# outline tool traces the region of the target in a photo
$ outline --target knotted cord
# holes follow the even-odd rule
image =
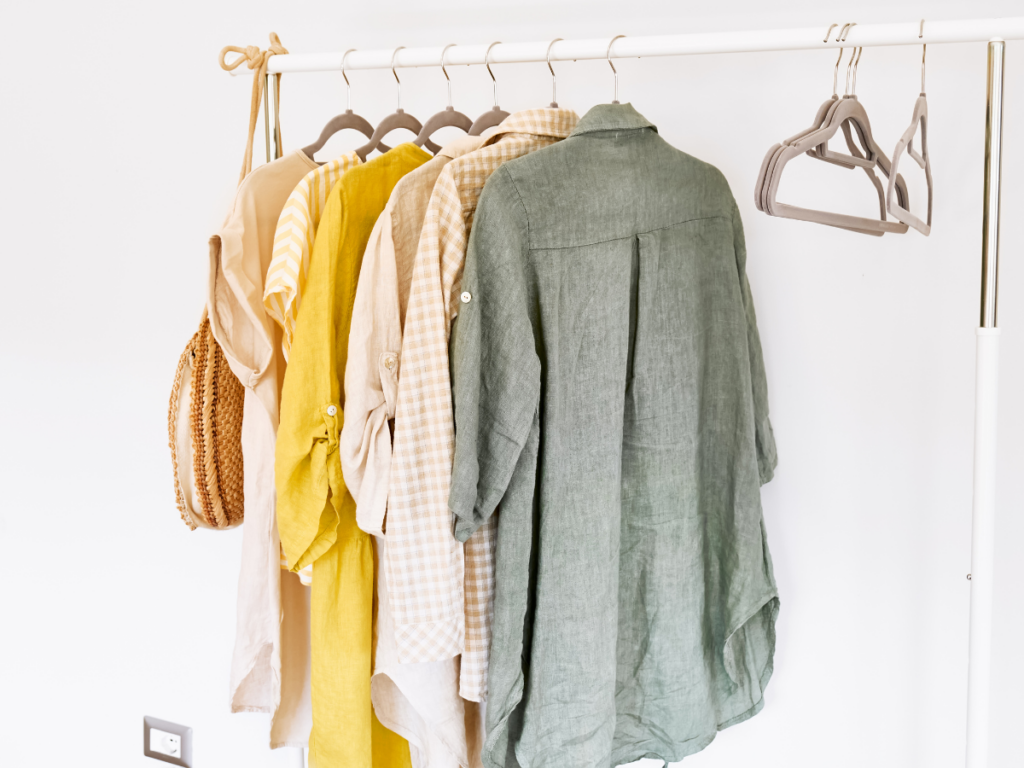
[[[290,53],[283,46],[277,34],[270,32],[270,46],[264,51],[255,46],[238,47],[234,46],[224,46],[219,55],[219,62],[222,69],[232,71],[245,62],[248,68],[254,71],[248,136],[239,184],[252,169],[252,155],[256,123],[264,89],[268,63],[271,56]],[[280,142],[279,104],[275,100],[275,113],[274,117],[276,134]],[[228,53],[241,54],[230,63],[225,60]],[[280,93],[280,74],[277,74],[277,92]]]

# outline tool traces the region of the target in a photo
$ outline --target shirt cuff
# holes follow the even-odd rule
[[[465,543],[480,525],[470,520],[466,520],[455,514],[454,535],[459,542]]]

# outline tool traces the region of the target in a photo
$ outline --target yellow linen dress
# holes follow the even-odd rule
[[[313,729],[310,738],[310,764],[318,768],[409,768],[410,759],[408,742],[382,726],[372,712],[370,693],[373,638],[374,555],[371,537],[356,526],[356,504],[345,487],[337,445],[343,419],[343,385],[353,304],[361,261],[371,231],[398,180],[432,157],[414,144],[404,144],[377,158],[347,171],[331,190],[314,244],[306,289],[297,321],[282,392],[281,421],[276,448],[275,477],[278,499],[278,526],[285,555],[292,572],[313,563],[311,616]]]

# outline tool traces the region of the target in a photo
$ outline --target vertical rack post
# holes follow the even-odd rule
[[[264,115],[266,154],[268,163],[281,157],[282,152],[279,120],[278,122],[279,79],[278,75],[267,73],[264,91]]]
[[[971,584],[966,768],[988,768],[989,716],[990,704],[994,537],[999,359],[999,331],[997,325],[998,255],[1000,214],[1001,152],[1005,43],[999,39],[988,43],[988,77],[984,174],[981,307],[981,321],[977,333],[976,398]]]

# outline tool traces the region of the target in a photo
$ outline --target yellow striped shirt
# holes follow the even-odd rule
[[[268,272],[263,300],[268,315],[283,328],[282,350],[287,361],[292,342],[296,320],[309,269],[309,260],[321,215],[330,191],[343,173],[361,162],[357,154],[353,151],[341,155],[307,174],[291,193],[280,215],[275,234],[273,253]]]

